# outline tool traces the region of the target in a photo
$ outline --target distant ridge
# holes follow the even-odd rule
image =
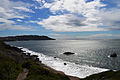
[[[7,41],[22,41],[35,40],[56,40],[47,36],[43,36],[35,35],[20,35],[18,36],[12,36],[4,37],[0,37],[0,40]]]

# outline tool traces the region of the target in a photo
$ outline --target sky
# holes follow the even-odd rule
[[[1,1],[0,6],[0,34],[1,38],[3,36],[22,35],[45,35],[58,39],[120,39],[120,0],[0,0]]]

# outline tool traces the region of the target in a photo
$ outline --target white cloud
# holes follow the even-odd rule
[[[52,13],[55,14],[60,12],[64,13],[64,15],[61,15],[51,16],[47,19],[45,19],[42,21],[38,23],[40,24],[46,28],[47,29],[54,30],[52,31],[64,32],[68,31],[71,32],[88,31],[99,31],[116,30],[120,30],[120,14],[119,16],[120,12],[120,8],[116,7],[112,8],[106,8],[104,7],[108,5],[109,4],[104,4],[100,2],[103,0],[96,0],[88,2],[87,2],[84,0],[53,0],[53,2],[49,3],[45,2],[43,7],[42,5],[42,8],[49,8]],[[75,22],[75,19],[79,20],[78,24],[84,24],[84,26],[78,25],[80,26],[76,25],[73,25],[75,24],[70,21],[71,19],[73,22],[73,18]],[[119,5],[120,1],[118,0],[115,1],[111,0],[107,2],[112,2],[117,5]],[[74,15],[76,15],[74,14],[81,15],[86,19],[82,20],[80,18],[82,17],[72,16]],[[63,12],[67,12],[65,11],[69,12],[67,14]],[[41,2],[41,0],[38,1]],[[70,13],[71,15],[69,15]],[[67,16],[68,15],[70,16]]]
[[[31,20],[28,22],[33,23],[38,23],[40,21],[35,21]]]
[[[14,9],[15,9],[27,12],[35,13],[35,12],[28,8],[24,7],[14,7]]]
[[[25,30],[23,31],[30,30],[28,31],[34,30],[30,27],[27,27],[19,25],[12,25],[8,23],[4,23],[6,24],[0,24],[0,30],[8,29],[13,30]]]
[[[0,18],[0,22],[6,23],[7,24],[11,24],[16,22],[9,20],[2,18]]]
[[[99,28],[95,26],[93,25],[95,24],[91,24],[91,26],[86,23],[84,23],[85,18],[84,20],[84,18],[80,18],[74,15],[70,14],[65,14],[67,15],[63,15],[51,16],[47,19],[45,19],[42,21],[38,22],[38,24],[39,24],[46,28],[47,29],[48,29],[58,32],[73,32],[88,31],[106,31],[102,28]]]
[[[43,4],[47,1],[43,0],[34,0],[32,1],[37,1],[39,3],[43,3]]]
[[[24,30],[23,29],[27,30],[26,29],[28,30],[29,29],[31,28],[27,28],[23,26],[13,25],[14,23],[15,25],[15,21],[11,20],[13,18],[21,18],[17,20],[18,21],[22,21],[20,19],[24,19],[25,17],[29,17],[28,16],[20,12],[19,10],[31,12],[33,11],[27,8],[31,7],[29,6],[33,6],[27,3],[25,3],[21,1],[17,1],[5,0],[1,0],[0,7],[0,22],[4,22],[1,24],[0,25],[0,30],[7,29]]]
[[[102,25],[100,26],[107,26],[105,28],[109,29],[110,30],[118,30],[116,29],[120,30],[120,9],[118,8],[110,8],[112,9],[107,9],[101,10],[99,17],[100,16],[101,17],[101,21]]]
[[[91,22],[99,22],[97,21],[101,18],[99,17],[98,16],[99,12],[99,8],[104,7],[102,6],[106,6],[99,1],[101,0],[95,0],[87,3],[85,0],[54,0],[54,2],[52,3],[45,3],[44,6],[46,8],[50,8],[51,12],[56,13],[59,11],[63,12],[66,11],[70,12],[71,13],[76,13],[83,16],[87,18],[85,22],[86,23],[91,24]]]
[[[99,8],[103,7],[104,6],[106,5],[102,4],[100,0],[96,0],[89,2],[84,1],[86,0],[53,0],[53,2],[51,3],[44,3],[44,7],[43,5],[42,8],[49,8],[51,12],[55,14],[60,12],[64,12],[63,13],[67,11],[70,13],[68,14],[60,15],[52,16],[51,16],[47,19],[45,19],[42,21],[38,23],[40,24],[46,28],[46,29],[50,29],[54,31],[63,32],[71,32],[88,31],[104,31],[108,29],[99,28],[98,26],[102,24],[101,21],[101,17],[97,14],[99,14]],[[73,14],[76,14],[84,16],[82,17],[78,17]],[[75,21],[79,21],[77,22],[75,24]],[[85,18],[84,19],[84,20],[81,19]],[[77,25],[78,24],[80,25]]]
[[[17,19],[16,21],[21,22],[22,20],[21,19]]]
[[[24,31],[28,30],[32,30],[32,28],[28,27],[20,26],[22,25],[16,25],[12,26],[14,25],[10,25],[6,27],[8,28],[6,29],[18,30],[26,30]]]
[[[14,7],[24,7],[22,6],[27,7],[32,6],[30,4],[18,1],[16,2],[8,0],[1,0],[0,7],[0,17],[3,18],[7,19],[12,18],[23,18],[27,16],[25,15],[20,13],[18,10],[14,9]]]

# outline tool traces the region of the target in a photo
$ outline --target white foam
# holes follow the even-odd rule
[[[46,64],[46,65],[51,67],[52,68],[56,70],[63,71],[66,75],[75,76],[81,78],[85,78],[87,76],[98,73],[109,70],[107,69],[100,68],[84,65],[80,65],[73,63],[65,61],[61,60],[63,59],[56,58],[42,54],[43,53],[39,53],[26,49],[27,48],[23,48],[21,49],[27,53],[31,53],[31,55],[38,55],[40,60],[42,61],[42,63]],[[67,65],[64,65],[64,63],[67,63]],[[17,47],[20,48],[22,47]]]

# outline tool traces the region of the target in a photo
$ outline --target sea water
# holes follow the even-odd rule
[[[21,41],[7,42],[8,44],[19,47],[20,47],[24,48],[22,49],[23,51],[31,53],[32,55],[34,54],[39,55],[39,58],[42,62],[43,63],[57,70],[62,71],[66,74],[68,75],[75,76],[80,78],[84,78],[87,76],[97,73],[109,70],[120,70],[120,40],[41,40],[37,41]],[[108,56],[113,53],[116,53],[117,55],[117,57],[116,58],[112,58]],[[63,54],[65,52],[72,52],[76,54],[71,55],[67,55]],[[68,65],[64,65],[65,62]]]

